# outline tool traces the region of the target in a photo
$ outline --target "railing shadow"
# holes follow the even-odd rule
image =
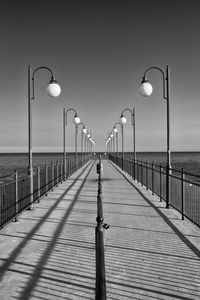
[[[73,208],[84,185],[87,178],[93,166],[94,162],[87,164],[77,177],[66,189],[44,215],[24,238],[22,242],[13,250],[9,256],[9,259],[7,259],[1,264],[0,269],[0,280],[2,280],[4,275],[8,270],[12,270],[13,266],[15,270],[15,265],[19,260],[17,259],[23,251],[23,250],[34,238],[37,233],[56,209],[65,196],[70,190],[74,186],[75,186],[80,178],[88,168],[90,164],[91,165],[87,174],[85,178],[83,179],[81,184],[66,212],[62,219],[61,219],[53,236],[49,242],[48,240],[48,246],[46,250],[36,265],[33,271],[33,275],[28,272],[31,278],[21,293],[16,299],[28,299],[31,293],[38,281],[41,274],[42,274],[44,265],[47,261],[50,254],[57,241],[65,223],[70,215]],[[14,271],[17,272],[17,270]]]

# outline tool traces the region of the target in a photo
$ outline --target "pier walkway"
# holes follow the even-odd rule
[[[29,299],[33,300],[95,299],[95,233],[97,209],[97,185],[96,162],[92,161],[86,164],[71,177],[41,199],[40,203],[36,203],[33,211],[26,211],[21,214],[18,222],[13,222],[0,231],[0,300],[16,299],[21,300]],[[103,160],[104,171],[102,178],[104,221],[110,225],[109,229],[105,231],[105,253],[106,275],[107,299],[115,300],[120,299],[200,299],[200,229],[187,220],[180,220],[180,214],[173,209],[165,209],[165,203],[159,203],[159,199],[137,183],[107,160]]]

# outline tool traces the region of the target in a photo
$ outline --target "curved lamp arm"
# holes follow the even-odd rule
[[[85,128],[85,124],[83,122],[79,122],[81,123],[77,124],[79,128],[79,125],[82,125],[82,129]]]
[[[166,82],[168,82],[168,72],[166,72],[166,76],[164,72],[161,68],[153,66],[148,68],[147,68],[145,72],[144,71],[144,75],[141,83],[144,83],[149,82],[146,76],[147,72],[148,72],[153,69],[155,69],[161,72],[163,80],[163,98],[167,100],[167,91]],[[168,65],[167,68],[168,70]]]
[[[117,126],[115,125],[120,125],[121,131],[122,134],[122,129],[123,125],[119,122],[116,122],[114,125],[113,129]]]
[[[129,111],[131,114],[131,123],[133,127],[135,124],[135,119],[134,121],[135,113],[135,108],[132,109],[134,110],[128,109],[130,108],[126,108],[122,111],[121,116],[120,118],[124,117],[124,113],[125,111]]]
[[[69,111],[73,111],[74,113],[74,118],[78,117],[77,112],[74,108],[70,108],[66,110],[64,107],[64,114],[65,122],[64,122],[66,126],[67,124],[67,115]]]
[[[48,67],[44,66],[39,66],[41,67],[36,68],[33,72],[31,80],[32,80],[32,98],[31,98],[32,100],[35,99],[34,87],[35,77],[36,72],[42,69],[44,69],[48,70],[51,74],[50,84],[54,83],[57,84],[57,82],[55,78],[55,76],[52,70]],[[29,67],[29,73],[31,70],[30,65]]]

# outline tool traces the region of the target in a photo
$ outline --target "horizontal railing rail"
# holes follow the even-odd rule
[[[13,220],[17,221],[19,213],[26,209],[30,208],[31,195],[30,190],[30,176],[27,172],[27,175],[18,173],[16,169],[12,175],[1,177],[0,186],[0,229],[4,226],[9,222]],[[83,165],[90,160],[90,155],[84,156],[84,159],[79,158],[76,163],[76,158],[71,155],[67,160],[66,175],[64,172],[64,164],[63,160],[52,162],[49,164],[44,164],[34,167],[33,172],[33,198],[34,202],[40,202],[40,197],[46,194],[56,186],[63,181],[68,178],[77,170]]]
[[[196,175],[186,172],[182,169],[181,170],[170,168],[168,173],[167,171],[167,167],[163,165],[154,163],[154,162],[151,163],[138,160],[133,160],[126,158],[118,157],[114,155],[110,155],[109,159],[127,173],[135,180],[136,180],[147,189],[151,190],[153,195],[156,194],[160,199],[160,201],[166,201],[166,186],[167,176],[169,176],[170,192],[169,198],[170,200],[169,205],[177,210],[181,213],[182,219],[186,217],[194,223],[200,227],[200,176]]]

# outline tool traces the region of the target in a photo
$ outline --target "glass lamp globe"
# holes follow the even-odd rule
[[[113,138],[113,134],[111,132],[110,137]]]
[[[57,97],[59,96],[61,92],[61,88],[60,86],[55,80],[51,80],[48,86],[47,85],[47,89],[46,89],[49,96],[53,97]]]
[[[117,128],[115,126],[113,130],[116,134],[117,132]]]
[[[121,120],[122,124],[126,124],[126,120],[127,121],[125,117],[123,116],[122,115]]]
[[[153,87],[152,86],[149,82],[150,81],[144,80],[143,80],[141,84],[139,89],[139,93],[144,97],[147,97],[151,95],[153,91]]]
[[[74,117],[74,122],[75,124],[79,124],[80,122],[80,118],[77,116]]]
[[[84,127],[82,131],[85,135],[87,133],[87,129]]]
[[[87,137],[90,138],[90,134],[88,132]]]

